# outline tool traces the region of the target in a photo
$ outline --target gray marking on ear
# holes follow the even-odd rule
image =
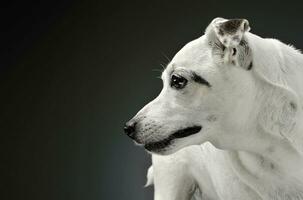
[[[212,55],[217,63],[225,65],[232,65],[241,67],[247,70],[251,70],[253,65],[252,64],[252,53],[249,47],[245,33],[250,30],[249,23],[246,19],[229,19],[231,20],[220,18],[215,18],[207,28],[205,33],[209,43],[212,48]]]
[[[293,110],[297,110],[297,106],[294,102],[290,102],[290,105]]]
[[[222,29],[219,29],[218,33],[220,36],[224,36],[224,33]]]
[[[234,48],[232,50],[232,56],[235,56],[237,52],[237,50],[238,49]]]
[[[215,33],[220,41],[227,47],[233,47],[237,46],[242,39],[244,33],[250,30],[249,24],[248,20],[244,19],[231,19],[229,20],[221,18],[217,18],[212,21],[211,25]]]
[[[251,70],[253,66],[253,63],[251,62],[248,67],[247,70]]]
[[[216,121],[217,119],[218,118],[214,115],[210,115],[207,117],[207,121],[212,122]]]
[[[230,34],[236,33],[238,31],[244,20],[245,19],[231,19],[227,21],[222,23],[221,28],[226,32]],[[243,31],[247,31],[249,26],[247,21],[247,23],[244,23],[243,27]]]
[[[240,41],[240,37],[237,35],[235,35],[235,37],[234,35],[232,39],[235,40]]]

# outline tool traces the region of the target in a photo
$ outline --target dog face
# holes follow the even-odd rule
[[[252,72],[254,63],[249,41],[247,37],[249,29],[248,21],[240,19],[228,20],[220,18],[215,18],[206,29],[205,35],[189,43],[178,52],[168,65],[162,74],[163,88],[159,96],[140,110],[135,117],[128,122],[125,127],[125,132],[139,144],[143,145],[150,152],[161,154],[171,154],[182,148],[190,145],[199,144],[209,141],[219,146],[225,143],[232,143],[238,140],[245,138],[250,129],[256,129],[253,126],[258,118],[258,112],[255,111],[261,109],[256,102],[260,89],[257,80],[253,77]]]

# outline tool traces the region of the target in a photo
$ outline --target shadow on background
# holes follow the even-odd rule
[[[299,49],[303,44],[302,13],[295,10],[302,10],[299,4],[277,4],[235,1],[222,3],[218,1],[172,1],[120,2],[86,1],[78,2],[69,0],[59,1],[48,1],[36,2],[12,1],[1,8],[2,29],[1,34],[0,77],[1,107],[0,115],[1,151],[3,155],[1,161],[2,199],[54,199],[58,200],[137,199],[152,199],[152,188],[144,189],[146,171],[150,163],[150,156],[131,142],[122,132],[123,123],[131,118],[142,106],[154,98],[159,92],[162,86],[160,79],[156,79],[160,74],[161,64],[166,64],[181,47],[189,41],[201,36],[208,23],[215,17],[220,16],[228,18],[240,17],[249,19],[253,32],[265,37],[278,38],[287,43],[294,43]]]

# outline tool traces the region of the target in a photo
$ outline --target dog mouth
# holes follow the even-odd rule
[[[177,139],[187,137],[194,134],[198,133],[203,128],[200,126],[191,126],[193,127],[189,127],[182,129],[181,129],[175,132],[167,138],[164,139],[160,141],[148,143],[144,145],[145,149],[149,151],[158,152],[159,152],[167,147],[171,144],[174,139]]]

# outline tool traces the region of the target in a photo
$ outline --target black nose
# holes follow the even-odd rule
[[[136,127],[136,122],[127,122],[124,127],[124,131],[131,139],[135,139]]]

